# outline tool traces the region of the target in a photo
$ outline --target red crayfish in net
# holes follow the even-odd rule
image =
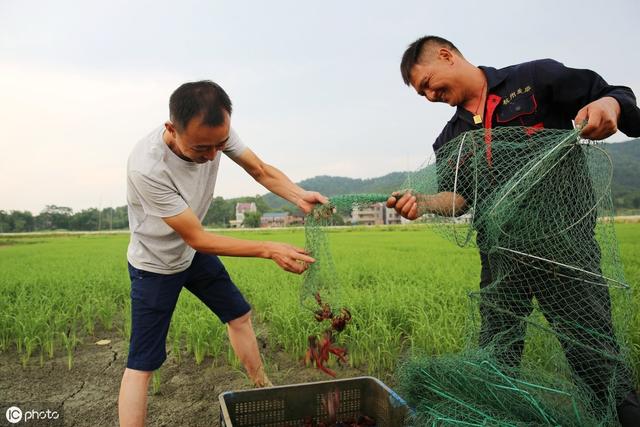
[[[317,303],[320,308],[314,312],[315,319],[319,322],[329,320],[331,326],[323,333],[320,339],[316,336],[312,335],[308,337],[308,342],[309,346],[305,355],[305,364],[310,364],[314,365],[319,369],[329,375],[335,377],[336,373],[325,365],[329,359],[329,355],[332,354],[342,363],[347,363],[346,355],[347,353],[346,349],[335,345],[335,341],[333,331],[338,333],[344,330],[346,326],[351,320],[351,315],[349,310],[341,307],[339,315],[334,314],[329,304],[322,301],[320,295],[317,291],[314,296]]]

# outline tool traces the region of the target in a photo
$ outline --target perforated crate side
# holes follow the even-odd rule
[[[284,427],[303,426],[305,417],[312,417],[316,423],[320,420],[326,420],[327,416],[323,401],[329,392],[339,391],[340,404],[337,414],[338,419],[356,418],[363,414],[375,418],[378,426],[396,427],[404,425],[404,420],[408,412],[406,402],[379,380],[372,377],[359,377],[348,379],[298,384],[261,389],[222,393],[219,397],[220,405],[220,425],[227,427],[255,427],[259,426],[270,427]]]

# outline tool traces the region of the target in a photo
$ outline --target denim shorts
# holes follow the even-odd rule
[[[239,290],[231,280],[225,268],[217,256],[196,252],[190,267],[182,272],[171,274],[159,274],[138,269],[129,264],[128,268],[131,281],[131,333],[127,368],[143,371],[152,371],[158,369],[166,359],[165,345],[171,317],[183,286],[197,297],[225,324],[248,313],[251,308]]]

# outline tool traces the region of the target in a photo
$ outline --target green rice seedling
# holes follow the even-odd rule
[[[23,342],[24,340],[24,351],[21,355],[21,361],[23,368],[26,368],[34,348],[36,348],[40,341],[38,337],[24,337]]]
[[[227,351],[227,361],[228,363],[233,369],[240,370],[242,369],[240,360],[237,357],[231,346],[228,346]]]
[[[98,312],[95,301],[91,301],[93,302],[88,304],[81,306],[83,307],[79,310],[80,316],[84,325],[84,329],[88,335],[94,335],[95,325],[95,321],[97,317],[97,312]]]
[[[197,365],[201,364],[206,354],[206,343],[201,334],[197,334],[194,339],[193,346],[193,350],[195,361]]]
[[[108,330],[111,330],[113,326],[113,320],[117,309],[115,301],[104,300],[98,306],[97,313],[103,327]]]
[[[161,381],[161,369],[156,369],[158,370],[153,371],[151,384],[152,388],[152,395],[156,395],[160,393]]]
[[[171,352],[177,363],[180,364],[182,360],[181,340],[181,336],[179,331],[175,332],[172,336],[171,343]]]
[[[131,335],[131,305],[129,300],[126,300],[123,305],[121,309],[122,322],[122,326],[120,329],[122,337],[126,340],[129,340]]]
[[[71,332],[67,333],[62,332],[61,335],[63,345],[66,351],[67,359],[67,365],[69,370],[71,370],[73,363],[73,353],[78,343],[82,342],[76,335],[75,331]]]

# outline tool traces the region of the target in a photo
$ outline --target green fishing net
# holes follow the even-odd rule
[[[628,363],[631,298],[621,265],[614,228],[611,195],[612,165],[602,143],[580,140],[578,130],[559,130],[506,127],[466,132],[439,148],[434,161],[409,176],[401,192],[409,191],[418,198],[420,221],[432,224],[434,230],[459,246],[476,245],[483,264],[481,286],[470,284],[470,310],[467,347],[462,354],[406,360],[399,373],[401,391],[414,408],[416,425],[615,425],[615,406],[632,390],[635,376]],[[314,309],[313,296],[320,292],[326,300],[340,305],[339,282],[324,229],[330,223],[331,209],[343,211],[385,201],[389,194],[364,194],[333,197],[330,206],[319,207],[306,218],[306,245],[318,262],[312,265],[305,276],[300,298],[303,306]]]
[[[389,196],[384,194],[351,194],[332,197],[328,205],[318,206],[305,219],[305,247],[313,256],[316,262],[310,265],[304,277],[301,293],[301,303],[303,307],[314,311],[318,309],[316,295],[320,295],[321,299],[332,307],[339,308],[341,303],[339,276],[336,271],[330,248],[328,236],[324,229],[333,224],[333,217],[340,212],[349,213],[354,209],[377,203],[386,202]]]

